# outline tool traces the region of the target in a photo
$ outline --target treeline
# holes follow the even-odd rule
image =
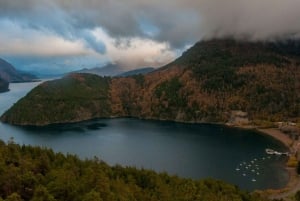
[[[235,186],[211,179],[199,181],[195,181],[190,179],[184,179],[162,173],[159,174],[148,170],[117,166],[110,167],[105,163],[97,158],[92,159],[80,160],[76,155],[64,155],[61,153],[55,153],[50,149],[21,145],[17,145],[11,140],[7,144],[0,140],[0,200],[11,201],[118,201],[198,201],[259,201],[264,199],[255,194],[251,194],[241,191]]]

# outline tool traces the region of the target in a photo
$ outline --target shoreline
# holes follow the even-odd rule
[[[32,125],[35,127],[44,127],[63,124],[70,124],[99,119],[111,119],[126,118],[130,118],[142,120],[149,120],[166,122],[167,121],[176,123],[191,124],[209,124],[235,128],[247,130],[252,130],[256,132],[261,135],[265,135],[271,137],[279,142],[288,149],[290,153],[295,153],[292,151],[296,150],[298,143],[294,141],[289,137],[277,128],[260,128],[250,125],[240,125],[228,124],[220,122],[193,122],[173,120],[161,119],[149,119],[133,117],[111,117],[105,118],[101,118],[97,117],[97,118],[88,119],[81,121],[72,122],[58,123],[43,125]],[[257,192],[271,199],[283,199],[295,194],[296,192],[300,190],[300,177],[297,175],[295,167],[289,167],[285,164],[285,168],[289,174],[289,178],[287,184],[283,187],[279,189],[256,190],[253,192]],[[27,125],[20,125],[23,126],[29,126]],[[299,143],[300,145],[300,140]]]
[[[293,146],[294,141],[281,131],[277,128],[271,128],[261,129],[257,128],[259,129],[254,129],[261,133],[268,136],[272,137],[277,140],[281,142],[290,152],[292,152]]]
[[[300,178],[297,173],[296,171],[296,167],[288,167],[286,163],[285,168],[289,175],[289,179],[287,183],[284,188],[278,189],[269,189],[261,191],[258,191],[263,193],[264,194],[266,193],[268,198],[273,199],[284,199],[290,196],[293,196],[296,192],[300,190]],[[280,142],[288,149],[290,153],[294,154],[297,149],[297,141],[293,140],[277,128],[265,128],[267,129],[254,128],[254,130],[258,131],[258,133],[269,136]],[[240,127],[243,128],[247,129],[247,127]]]

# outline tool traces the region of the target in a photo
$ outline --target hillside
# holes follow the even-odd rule
[[[250,120],[259,121],[300,121],[300,41],[291,41],[272,43],[244,42],[224,39],[199,42],[176,60],[166,66],[145,75],[137,75],[119,78],[109,78],[93,77],[94,82],[103,84],[87,85],[92,78],[86,74],[72,75],[61,80],[48,82],[37,87],[2,116],[1,120],[12,124],[27,125],[44,125],[54,123],[74,122],[91,118],[106,117],[134,117],[148,119],[168,120],[186,122],[228,122],[233,111],[239,110],[247,113]],[[97,95],[101,95],[101,101],[89,104]],[[81,81],[79,85],[65,84],[68,80],[77,83]],[[59,85],[59,87],[50,87],[54,85]],[[31,110],[32,106],[35,110]]]
[[[141,68],[133,70],[128,71],[120,74],[116,76],[119,77],[126,77],[130,76],[137,75],[141,74],[144,75],[151,72],[155,70],[155,68],[149,67],[144,67],[146,68]]]
[[[9,89],[9,83],[8,82],[4,80],[0,77],[0,93],[7,92]]]
[[[86,73],[93,74],[101,76],[115,76],[124,73],[125,71],[121,66],[117,64],[112,64],[110,63],[102,67],[97,67],[89,69],[84,69],[77,71],[71,73]]]
[[[253,193],[252,194],[241,191],[235,186],[227,184],[223,182],[210,179],[197,181],[170,176],[165,173],[159,174],[148,170],[117,166],[110,167],[102,161],[97,158],[90,160],[81,160],[77,157],[73,155],[64,155],[60,153],[55,153],[51,150],[37,147],[27,146],[20,146],[11,141],[6,144],[0,140],[0,200],[11,201],[117,201],[135,200],[148,201],[153,201],[157,200],[164,201],[187,201],[206,200],[215,201],[224,200],[247,201],[259,201],[266,200]]]
[[[44,124],[59,123],[62,121],[73,122],[85,120],[97,117],[106,117],[110,115],[111,111],[110,112],[109,93],[108,95],[110,78],[100,78],[99,76],[90,74],[71,74],[63,79],[43,83],[33,90],[24,98],[19,101],[17,107],[11,109],[12,114],[11,118],[14,119],[12,123],[22,122],[24,124],[32,124],[32,122],[39,124]],[[26,98],[31,97],[33,98]]]
[[[5,80],[11,83],[12,82],[28,82],[33,80],[37,78],[36,77],[32,75],[25,73],[17,71],[14,66],[11,65],[11,64],[4,60],[0,58],[0,77]]]

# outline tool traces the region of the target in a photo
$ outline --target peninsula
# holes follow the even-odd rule
[[[168,120],[184,122],[219,122],[223,123],[230,122],[243,124],[249,121],[255,124],[263,124],[267,122],[277,122],[285,120],[293,122],[300,122],[300,41],[260,42],[254,42],[238,41],[230,39],[220,39],[199,42],[188,50],[180,57],[171,63],[145,75],[137,75],[116,78],[102,77],[90,74],[71,74],[61,79],[43,83],[34,89],[0,117],[2,122],[18,125],[34,125],[41,126],[51,124],[76,122],[96,118],[131,117],[146,119]]]

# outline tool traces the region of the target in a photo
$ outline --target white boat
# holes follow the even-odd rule
[[[287,152],[280,152],[270,149],[266,148],[268,149],[265,150],[267,154],[272,155],[284,155],[289,156],[289,153]]]
[[[275,154],[275,151],[271,149],[266,148],[268,149],[265,149],[266,153],[271,155]]]
[[[253,177],[252,182],[256,182],[256,178],[255,180]]]

